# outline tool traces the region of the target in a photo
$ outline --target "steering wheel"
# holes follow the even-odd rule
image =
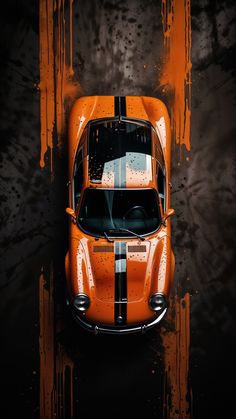
[[[143,211],[141,212],[144,214],[145,218],[148,218],[148,215],[144,207],[140,206],[134,206],[130,208],[129,208],[124,215],[123,218],[124,220],[132,211],[137,210]]]

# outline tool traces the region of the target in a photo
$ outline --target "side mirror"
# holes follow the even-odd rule
[[[175,210],[173,209],[168,209],[166,213],[164,214],[163,219],[163,224],[166,225],[166,221],[169,217],[174,215],[175,214]]]
[[[75,211],[71,208],[67,207],[69,208],[66,208],[66,212],[69,216],[70,215],[71,218],[74,223],[76,223],[76,216]]]

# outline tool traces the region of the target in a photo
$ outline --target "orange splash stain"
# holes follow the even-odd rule
[[[189,419],[190,415],[190,395],[188,389],[189,354],[190,337],[190,296],[188,292],[181,300],[177,296],[173,299],[167,318],[171,330],[162,329],[161,333],[164,349],[165,372],[164,389],[164,394],[163,417],[166,419]]]
[[[40,16],[39,21],[40,67],[40,81],[39,85],[40,93],[40,111],[41,133],[41,148],[40,165],[42,169],[45,165],[45,154],[49,148],[50,150],[50,163],[52,168],[53,131],[55,119],[54,90],[54,64],[53,41],[53,0],[41,0],[39,3],[39,14]]]
[[[190,150],[190,143],[191,91],[191,23],[190,0],[162,0],[162,20],[164,37],[165,57],[160,83],[163,87],[163,91],[170,89],[173,96],[173,102],[171,112],[171,118],[172,130],[176,140],[176,143],[180,145],[184,144],[187,150]]]

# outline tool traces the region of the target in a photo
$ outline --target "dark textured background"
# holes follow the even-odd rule
[[[173,146],[172,174],[172,204],[177,214],[173,221],[173,244],[176,256],[175,292],[182,296],[187,291],[191,292],[191,325],[190,384],[193,394],[192,414],[193,418],[216,417],[217,412],[227,419],[234,405],[234,367],[236,331],[235,325],[236,293],[234,268],[235,260],[235,80],[235,25],[236,9],[234,1],[192,1],[192,104],[190,161],[185,161],[185,151],[179,166],[179,146]],[[63,277],[63,260],[66,247],[66,217],[63,210],[66,205],[66,136],[63,151],[54,155],[54,179],[52,183],[49,168],[39,168],[40,153],[39,92],[36,85],[39,81],[38,6],[36,1],[13,0],[1,6],[0,23],[1,30],[0,45],[0,123],[1,159],[0,168],[1,190],[1,263],[0,303],[1,331],[1,418],[33,418],[38,416],[39,366],[38,341],[38,283],[41,266],[48,267],[52,258],[58,278]],[[160,96],[171,107],[171,99],[162,95],[158,83],[163,46],[160,1],[90,1],[79,3],[74,0],[74,68],[84,94],[138,94]],[[95,340],[83,332],[77,332],[72,324],[60,337],[78,366],[79,390],[78,402],[80,417],[113,417],[124,410],[124,402],[131,417],[162,418],[163,366],[163,352],[158,330],[154,330],[144,337],[129,337],[122,342],[106,337]],[[59,280],[58,293],[60,300],[62,287]]]

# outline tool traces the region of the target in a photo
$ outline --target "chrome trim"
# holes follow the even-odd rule
[[[75,320],[79,324],[85,329],[88,331],[93,332],[96,336],[98,333],[111,334],[122,334],[122,335],[126,334],[139,332],[144,333],[148,330],[155,326],[162,320],[165,315],[167,311],[168,307],[166,307],[159,316],[149,323],[145,323],[140,325],[133,325],[122,326],[102,325],[93,324],[88,322],[84,318],[80,316],[73,310],[72,309],[72,314]]]
[[[97,124],[105,122],[113,122],[115,121],[120,122],[118,121],[133,123],[143,126],[147,126],[154,129],[156,133],[156,131],[155,127],[152,124],[150,120],[145,120],[138,118],[130,118],[126,116],[121,116],[120,120],[119,117],[120,116],[115,116],[111,117],[97,118],[92,120],[88,120],[88,121],[84,129],[88,128],[91,125]]]
[[[74,296],[72,304],[73,304],[73,309],[82,312],[80,313],[85,313],[88,309],[90,305],[90,300],[89,296],[85,293],[79,293]],[[88,300],[88,305],[85,309],[84,307],[83,310],[78,309],[75,304],[76,303],[74,303],[77,297],[86,297]]]
[[[153,294],[150,297],[148,302],[149,306],[150,309],[155,312],[161,311],[164,308],[159,309],[161,310],[156,310],[151,307],[151,301],[152,297],[157,296],[162,296],[164,298],[164,302],[163,306],[166,307],[167,307],[167,300],[165,294],[161,292],[157,292]]]

